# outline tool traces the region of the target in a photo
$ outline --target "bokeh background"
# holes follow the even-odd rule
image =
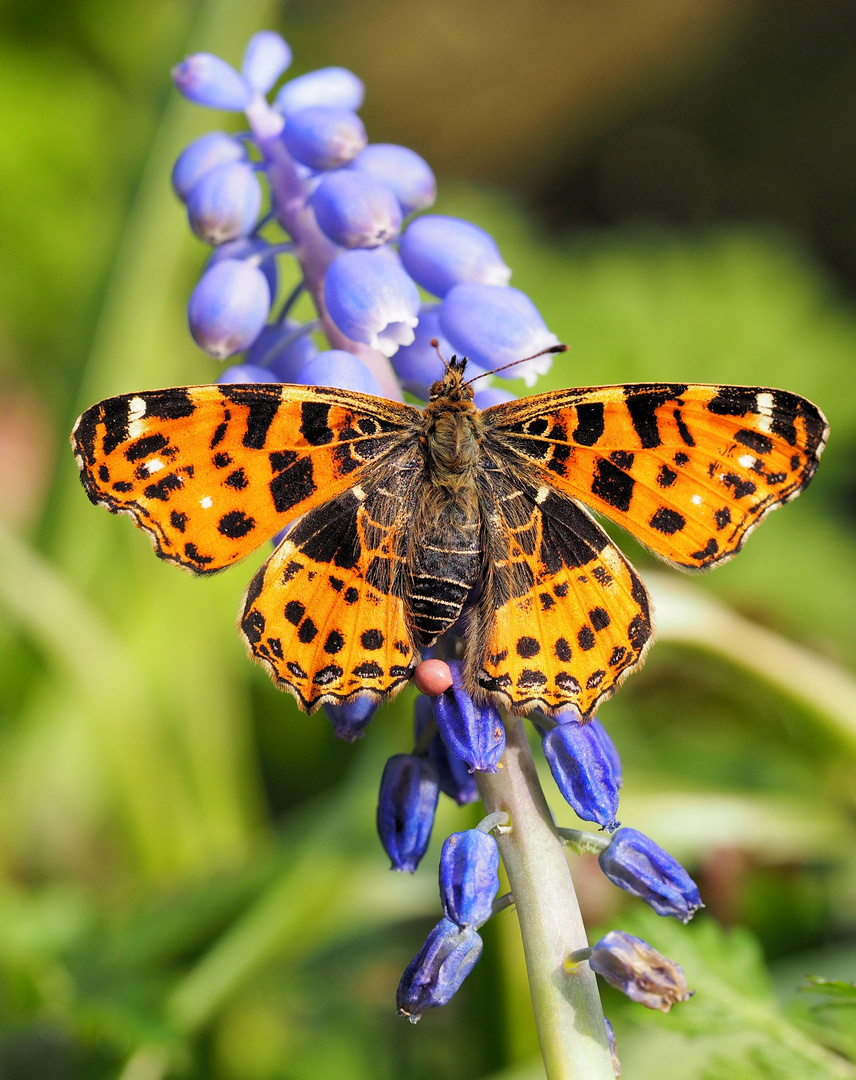
[[[657,601],[661,639],[646,665],[600,713],[626,762],[621,817],[678,855],[698,879],[708,908],[688,929],[640,910],[583,858],[573,867],[592,934],[617,926],[641,934],[684,965],[697,997],[664,1018],[605,993],[628,1080],[856,1077],[856,1010],[843,998],[803,991],[806,975],[856,979],[856,392],[856,7],[847,0],[394,0],[373,6],[356,0],[36,0],[1,0],[0,7],[0,1072],[1,1080],[318,1080],[534,1080],[542,1075],[513,912],[486,926],[486,956],[453,1003],[412,1027],[392,1014],[398,976],[439,914],[434,869],[442,837],[477,820],[476,810],[441,806],[431,850],[414,878],[391,874],[373,832],[374,796],[385,756],[410,747],[411,695],[379,713],[358,745],[336,742],[324,717],[305,718],[246,659],[232,624],[251,566],[199,581],[156,561],[144,534],[90,506],[78,484],[66,436],[81,409],[113,393],[216,379],[217,368],[190,343],[183,309],[206,252],[190,235],[167,181],[173,157],[193,136],[230,120],[186,104],[171,90],[167,70],[188,51],[208,50],[237,63],[247,36],[263,26],[279,29],[295,50],[294,74],[333,63],[352,67],[368,85],[363,115],[372,141],[404,142],[426,156],[440,179],[438,210],[467,217],[493,232],[519,286],[571,348],[539,388],[646,379],[780,385],[814,399],[828,414],[834,434],[810,492],[764,525],[737,560],[703,578],[678,578],[626,541]],[[574,826],[574,814],[555,796],[558,822]]]

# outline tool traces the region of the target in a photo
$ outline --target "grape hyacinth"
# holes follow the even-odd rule
[[[468,377],[479,377],[474,401],[481,409],[513,397],[486,373],[513,364],[508,376],[533,384],[553,363],[547,350],[559,343],[530,298],[510,284],[511,272],[493,238],[474,223],[429,212],[437,186],[431,167],[411,148],[370,141],[359,113],[365,90],[358,76],[340,67],[321,68],[276,85],[291,64],[291,49],[278,34],[263,30],[248,42],[240,70],[210,53],[190,56],[173,69],[174,84],[188,100],[209,108],[244,114],[248,130],[236,136],[217,129],[196,139],[177,157],[171,181],[196,236],[213,249],[187,306],[192,338],[216,361],[232,361],[219,375],[221,383],[286,383],[332,386],[400,400],[405,392],[425,402],[452,352],[469,356]],[[395,870],[415,872],[428,848],[440,791],[462,808],[481,798],[488,815],[477,828],[455,832],[444,843],[439,866],[443,915],[402,977],[397,996],[398,1011],[412,1020],[451,999],[482,954],[478,927],[509,904],[517,906],[544,1055],[550,1074],[612,1077],[611,1045],[595,988],[594,969],[643,1003],[663,1008],[688,996],[681,974],[664,959],[619,931],[588,951],[561,839],[544,802],[523,721],[472,699],[462,681],[456,641],[467,632],[464,615],[416,670],[414,746],[389,758],[381,779],[377,813],[378,834]],[[614,830],[621,780],[621,759],[601,723],[568,712],[555,719],[533,716],[548,766],[563,797],[582,819]],[[624,828],[611,839],[562,829],[574,849],[600,852],[605,875],[664,914],[688,920],[701,902],[694,885],[678,863],[641,834]],[[377,704],[359,698],[324,708],[337,736],[350,742],[364,735]],[[500,855],[513,892],[496,900]],[[311,317],[297,317],[308,299],[315,307]]]

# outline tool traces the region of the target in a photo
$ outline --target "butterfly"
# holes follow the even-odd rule
[[[113,397],[89,408],[77,421],[71,442],[90,501],[130,516],[151,536],[158,557],[204,575],[238,562],[293,521],[291,529],[252,580],[243,601],[238,624],[249,651],[306,712],[363,695],[386,699],[407,684],[424,650],[464,615],[464,683],[473,697],[522,714],[537,708],[552,715],[573,706],[585,720],[644,659],[652,637],[650,599],[638,574],[597,522],[591,510],[621,525],[666,562],[681,569],[707,569],[732,557],[764,514],[795,497],[812,479],[829,430],[821,412],[804,398],[777,389],[687,384],[637,384],[561,390],[477,409],[465,378],[466,360],[453,357],[424,408],[336,388],[269,384],[194,386]]]

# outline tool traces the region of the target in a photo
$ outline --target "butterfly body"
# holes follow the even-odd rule
[[[249,585],[239,622],[249,650],[306,711],[361,695],[388,698],[410,679],[421,652],[465,613],[465,678],[471,694],[520,712],[574,708],[587,717],[644,658],[652,633],[648,596],[639,577],[586,507],[624,526],[666,561],[683,569],[704,569],[732,556],[761,517],[799,493],[813,477],[828,429],[819,409],[795,395],[773,389],[672,384],[645,384],[558,391],[478,410],[464,378],[465,362],[453,359],[424,409],[334,388],[266,385],[190,387],[117,397],[94,406],[79,419],[72,442],[90,500],[127,514],[151,534],[158,555],[202,574],[221,569],[248,554],[293,520],[293,527]]]

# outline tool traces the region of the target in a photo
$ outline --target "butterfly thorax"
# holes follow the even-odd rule
[[[420,442],[425,459],[428,476],[432,483],[459,492],[474,482],[483,431],[478,409],[474,405],[472,388],[463,381],[466,359],[459,360],[454,356],[447,368],[444,378],[432,385],[430,399],[422,415]]]

